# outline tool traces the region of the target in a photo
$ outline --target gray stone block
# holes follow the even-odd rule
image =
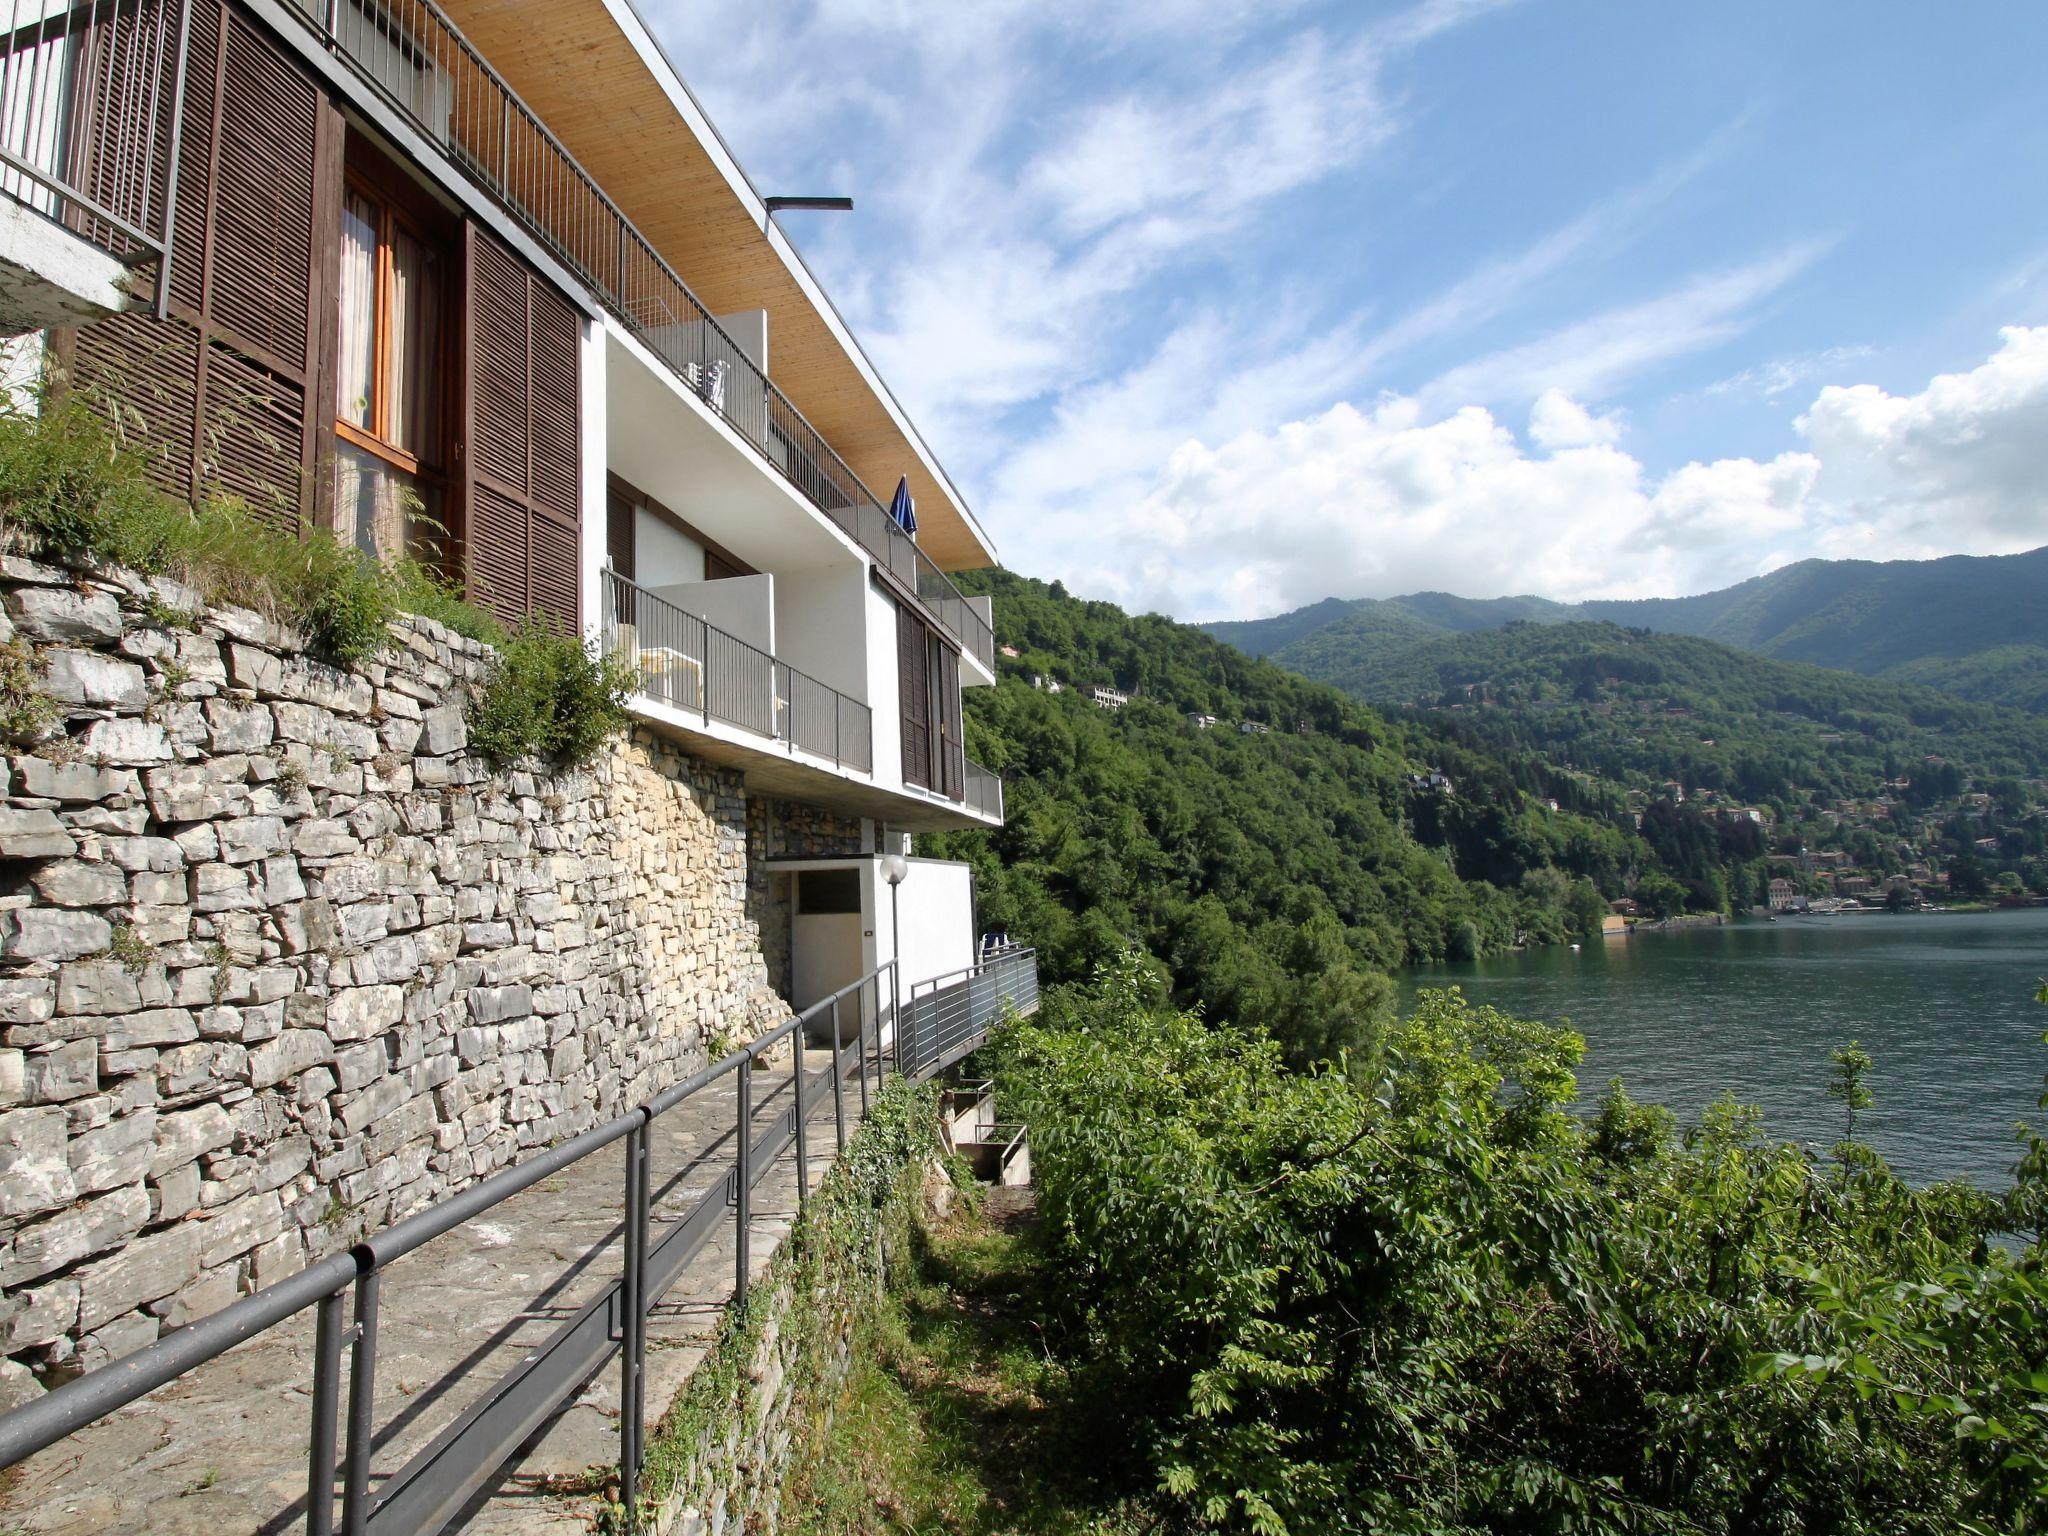
[[[67,856],[76,852],[76,842],[52,810],[44,808],[0,807],[0,858],[25,859]]]
[[[136,1238],[114,1254],[81,1267],[77,1273],[80,1290],[80,1327],[90,1332],[150,1302],[170,1296],[199,1276],[200,1225],[183,1221],[167,1229]]]
[[[0,914],[0,956],[18,962],[40,961],[63,962],[106,951],[113,939],[113,929],[106,919],[87,911],[37,908],[13,909]]]
[[[6,611],[20,635],[42,642],[79,642],[89,645],[112,645],[122,637],[122,622],[117,598],[110,592],[84,592],[72,587],[24,587],[7,592],[5,600]]]
[[[116,865],[74,859],[59,859],[43,865],[33,874],[31,883],[41,901],[60,907],[87,907],[116,905],[128,899],[128,880],[123,871]]]
[[[58,701],[86,707],[139,710],[148,703],[149,695],[143,670],[132,663],[90,651],[53,647],[42,651],[42,689]]]

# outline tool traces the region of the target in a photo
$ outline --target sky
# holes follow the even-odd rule
[[[1434,0],[1387,4],[1254,0],[639,0],[656,34],[763,194],[851,194],[853,214],[785,213],[781,220],[1013,570],[1182,620],[1258,617],[1322,599],[1436,590],[1576,599],[1704,592],[1806,557],[1885,559],[2014,552],[2048,543],[2048,113],[2042,110],[2048,7],[2011,0],[1823,5]]]

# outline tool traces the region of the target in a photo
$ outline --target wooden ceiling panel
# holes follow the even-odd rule
[[[602,0],[441,0],[451,18],[716,315],[763,308],[770,314],[770,371],[777,384],[885,505],[900,475],[907,475],[918,506],[920,546],[945,570],[989,565],[993,557],[950,492],[906,436],[826,318],[821,313],[605,6]]]

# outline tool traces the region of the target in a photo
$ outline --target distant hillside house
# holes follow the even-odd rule
[[[1797,909],[1802,903],[1799,890],[1793,882],[1782,877],[1771,880],[1768,887],[1768,904],[1771,911],[1776,912]]]
[[[999,652],[1002,656],[1014,659],[1020,657],[1020,651],[1014,646],[1005,643],[999,647]]]
[[[1191,712],[1186,715],[1187,722],[1197,729],[1206,730],[1214,728],[1219,722],[1215,715],[1196,712]]]
[[[1247,720],[1240,723],[1239,727],[1240,733],[1245,735],[1264,734],[1269,734],[1271,729],[1269,725],[1263,722]]]
[[[1455,794],[1454,781],[1447,775],[1437,770],[1431,770],[1425,773],[1411,774],[1409,780],[1412,788],[1446,794]]]
[[[1122,690],[1102,685],[1094,685],[1089,688],[1089,697],[1099,707],[1106,709],[1122,709],[1129,703],[1129,695]]]

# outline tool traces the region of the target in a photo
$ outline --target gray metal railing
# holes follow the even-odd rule
[[[157,301],[160,314],[167,297],[167,253],[176,204],[178,157],[190,13],[188,0],[6,0],[10,23],[0,39],[0,191],[131,264],[154,258],[158,261]]]
[[[601,632],[604,651],[627,661],[640,674],[642,695],[672,708],[728,724],[843,766],[872,772],[872,712],[865,706],[606,567],[602,572]]]
[[[965,650],[992,668],[995,645],[992,630],[824,438],[729,335],[590,175],[430,0],[286,0],[286,5],[395,110],[499,203],[680,379],[796,488],[885,568]]]
[[[1001,822],[1004,814],[1003,781],[999,775],[968,758],[965,762],[964,787],[964,800],[970,809]]]
[[[970,1053],[985,1036],[990,1023],[1008,1012],[1027,1014],[1038,1006],[1038,983],[1035,949],[1013,948],[992,955],[973,966],[914,984],[903,1008],[897,1039],[898,1064],[907,1076],[928,1076],[943,1070]]]
[[[638,1481],[647,1453],[645,1395],[648,1316],[695,1258],[730,1221],[735,1243],[734,1306],[744,1305],[750,1283],[751,1195],[785,1153],[793,1154],[800,1207],[810,1198],[808,1116],[830,1094],[834,1143],[842,1149],[886,1074],[892,1045],[897,1071],[921,1081],[944,1064],[891,1028],[891,1015],[913,1018],[914,1004],[897,1005],[897,970],[891,961],[621,1116],[363,1239],[350,1248],[0,1416],[1,1471],[311,1308],[316,1309],[315,1362],[311,1393],[306,1532],[311,1536],[333,1536],[338,1482],[342,1529],[354,1536],[425,1536],[444,1527],[615,1354],[619,1359],[621,1499],[636,1525]],[[624,1227],[619,1276],[403,1465],[371,1489],[381,1277],[398,1260],[600,1150],[625,1142]],[[654,1214],[649,1133],[655,1120],[729,1075],[736,1085],[732,1164],[681,1216],[665,1224]],[[1032,953],[1017,950],[990,963],[1009,966],[1004,984],[973,994],[984,1011],[963,1026],[948,1002],[948,1049],[978,1042],[1009,1008],[1036,1004],[1035,960],[1026,985],[1019,970]],[[790,1103],[756,1133],[753,1091],[757,1062],[784,1040],[791,1041]],[[803,1044],[815,1032],[830,1047],[831,1061],[814,1073],[805,1070]],[[348,1388],[345,1419],[340,1389],[346,1352]],[[577,1262],[592,1264],[609,1244],[599,1244]]]

